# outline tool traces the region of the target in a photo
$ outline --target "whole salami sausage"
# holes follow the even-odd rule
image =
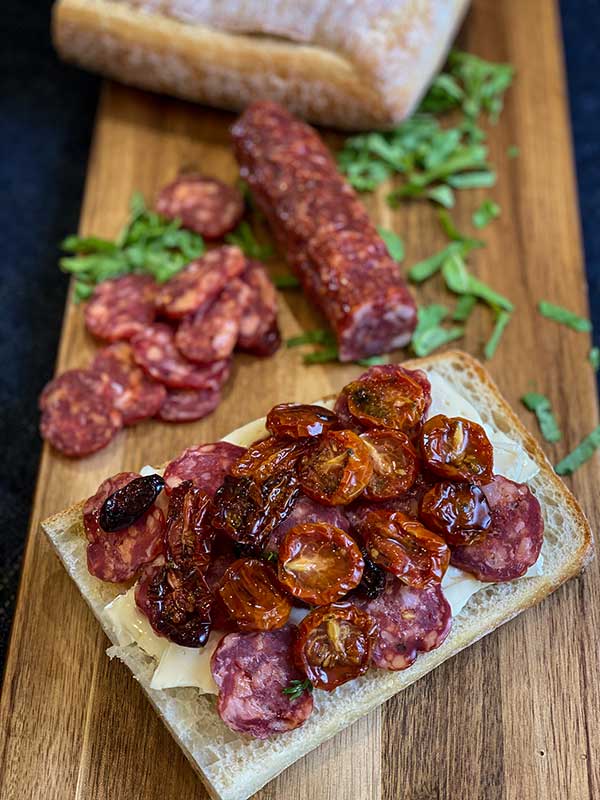
[[[98,284],[85,308],[85,324],[90,333],[101,339],[112,342],[122,339],[129,339],[152,323],[155,317],[154,301],[156,290],[156,285],[153,279],[147,275],[132,274],[105,281]]]
[[[195,174],[185,174],[180,176],[161,190],[156,201],[156,211],[169,219],[180,218],[184,227],[194,231],[209,239],[219,238],[234,228],[242,217],[244,207],[242,197],[237,189],[217,179]]]
[[[544,532],[544,523],[539,502],[526,484],[519,484],[501,476],[495,476],[491,482],[481,487],[488,503],[491,515],[491,527],[482,538],[472,544],[456,547],[452,550],[451,564],[472,574],[479,580],[496,582],[509,581],[520,577],[537,561],[542,547]]]
[[[421,589],[412,588],[387,573],[384,591],[372,600],[353,596],[352,601],[377,621],[379,629],[378,639],[373,651],[372,658],[374,665],[380,668],[393,671],[407,669],[416,659],[418,652],[427,652],[441,645],[450,631],[452,622],[451,609],[439,585]]]
[[[257,102],[248,107],[232,129],[235,152],[241,167],[241,175],[247,181],[258,204],[266,215],[305,291],[327,318],[338,340],[340,360],[354,360],[402,346],[409,340],[416,323],[416,306],[400,274],[398,266],[389,255],[384,243],[362,209],[356,195],[340,175],[327,149],[314,130],[272,102]]]
[[[218,712],[225,724],[234,731],[248,734],[261,739],[298,728],[308,719],[313,709],[312,693],[306,691],[294,699],[284,692],[292,681],[301,681],[305,678],[293,663],[292,652],[294,629],[291,625],[276,630],[251,633],[230,633],[223,637],[211,659],[211,672],[219,690],[217,705]]]
[[[165,519],[162,511],[155,503],[138,519],[126,528],[111,532],[104,531],[100,526],[99,517],[104,502],[109,496],[129,483],[134,479],[139,477],[139,473],[123,472],[105,480],[100,486],[95,494],[86,501],[83,512],[84,530],[89,543],[87,550],[88,571],[101,580],[112,582],[121,582],[129,580],[138,574],[141,568],[152,561],[163,552],[164,546]]]
[[[230,468],[244,452],[244,448],[227,442],[216,442],[216,443],[194,446],[185,450],[180,456],[169,463],[164,472],[167,493],[184,481],[189,480],[212,497],[221,485]]]

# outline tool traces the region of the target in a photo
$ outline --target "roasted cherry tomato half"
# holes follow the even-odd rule
[[[281,627],[287,622],[291,609],[290,601],[278,586],[276,574],[270,566],[261,560],[250,558],[236,560],[228,569],[219,583],[218,592],[228,612],[242,631],[269,630]]]
[[[342,530],[328,523],[316,523],[299,524],[287,532],[279,548],[278,573],[279,581],[293,596],[313,605],[325,605],[342,597],[359,584],[363,573],[364,563],[359,547],[352,538]]]
[[[343,390],[347,399],[348,409],[353,416],[367,427],[385,427],[411,434],[421,422],[430,401],[422,385],[411,377],[409,373],[399,368],[392,372],[367,376],[349,384]]]
[[[360,435],[361,440],[368,446],[373,466],[373,474],[364,492],[365,497],[371,500],[382,500],[398,496],[408,491],[414,483],[418,474],[419,468],[417,455],[405,434],[396,431],[387,429],[373,429]]]
[[[493,448],[483,427],[477,423],[458,417],[449,417],[439,414],[426,421],[421,429],[420,442],[421,452],[428,468],[437,475],[450,480],[486,483],[492,479],[493,459]]]
[[[451,545],[469,545],[483,538],[492,524],[490,509],[483,491],[476,484],[440,482],[427,491],[420,501],[419,517],[430,529],[438,533]]]
[[[180,567],[197,568],[201,573],[205,573],[210,562],[215,533],[210,522],[212,503],[210,496],[193,485],[191,481],[186,481],[173,488],[169,498],[166,539],[168,559]]]
[[[294,649],[294,654],[297,665],[304,671],[314,687],[330,691],[340,685],[365,673],[369,666],[371,655],[378,633],[378,626],[371,616],[350,603],[334,603],[316,609],[304,618],[298,628]]]
[[[271,436],[250,446],[234,465],[230,468],[230,473],[236,477],[253,477],[260,484],[276,472],[288,470],[294,468],[299,457],[306,449],[306,442],[284,442],[274,436]]]
[[[303,491],[312,498],[326,505],[337,505],[348,504],[364,490],[372,476],[373,468],[368,448],[355,433],[348,430],[329,431],[321,436],[300,460],[298,466],[298,474]]]
[[[364,540],[368,556],[377,564],[413,588],[420,589],[440,583],[448,567],[450,556],[449,547],[441,537],[425,528],[422,524],[400,512],[372,511],[365,518],[360,527],[360,532]]]
[[[266,420],[266,426],[270,433],[276,436],[298,439],[317,436],[339,424],[336,414],[332,411],[323,407],[315,405],[288,403],[290,404],[280,404],[271,409]]]

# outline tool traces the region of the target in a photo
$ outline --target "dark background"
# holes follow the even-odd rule
[[[57,269],[58,241],[77,228],[88,155],[100,82],[96,77],[61,64],[53,53],[48,35],[51,0],[24,3],[20,0],[2,0],[1,30],[4,42],[0,50],[0,238],[2,263],[0,267],[0,443],[4,468],[0,473],[0,674],[4,663],[41,446],[37,431],[37,396],[53,372],[68,281]],[[600,344],[600,91],[598,83],[600,28],[600,6],[597,0],[562,0],[561,6],[590,300],[595,328],[595,344]]]

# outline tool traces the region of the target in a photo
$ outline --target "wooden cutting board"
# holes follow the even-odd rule
[[[202,786],[123,665],[104,657],[107,641],[49,547],[39,527],[40,520],[88,495],[108,474],[166,460],[190,443],[213,440],[283,400],[313,399],[340,388],[359,368],[333,365],[305,367],[297,350],[282,350],[269,362],[240,356],[218,412],[198,424],[171,426],[150,422],[126,431],[107,450],[83,461],[68,461],[44,447],[0,708],[0,796],[5,800],[32,798],[119,800],[206,797]],[[597,637],[600,626],[600,582],[596,563],[587,574],[457,657],[286,771],[258,795],[262,800],[370,800],[497,799],[594,800],[600,797],[598,751],[600,716]],[[502,206],[502,217],[483,233],[488,245],[473,261],[480,277],[514,300],[518,310],[489,369],[531,430],[535,422],[518,404],[519,395],[533,388],[550,395],[565,434],[562,444],[547,450],[556,461],[597,423],[594,382],[587,360],[589,338],[538,317],[533,306],[544,297],[586,314],[586,297],[557,10],[548,0],[478,0],[467,18],[460,45],[489,59],[513,62],[519,72],[499,124],[490,131],[491,162],[499,169],[499,182],[493,191],[461,193],[455,215],[460,228],[468,228],[471,211],[489,194]],[[191,164],[232,182],[237,173],[226,133],[233,116],[106,84],[98,114],[81,223],[82,232],[113,236],[122,224],[132,190],[142,190],[148,198],[181,168]],[[432,208],[420,203],[390,211],[381,195],[365,199],[377,223],[396,229],[406,240],[409,263],[430,254],[444,244]],[[84,329],[80,308],[67,304],[57,371],[85,364],[95,347]],[[320,324],[300,293],[281,294],[281,323],[285,337]],[[599,521],[596,460],[578,471],[571,484],[593,522]],[[479,354],[491,327],[484,309],[471,319],[464,348]],[[419,300],[443,299],[433,284],[419,291]],[[509,161],[505,153],[510,145],[518,145],[521,157]]]

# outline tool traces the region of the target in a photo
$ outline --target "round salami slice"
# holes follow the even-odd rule
[[[184,227],[194,231],[209,239],[219,238],[234,228],[242,217],[244,209],[243,198],[237,189],[218,180],[197,174],[187,174],[179,177],[160,191],[156,204],[156,211],[169,219],[180,218]]]
[[[102,580],[110,582],[123,582],[131,579],[146,565],[163,552],[164,546],[165,519],[162,510],[155,504],[130,526],[114,532],[105,532],[99,524],[99,517],[102,506],[106,498],[135,478],[139,477],[139,473],[125,472],[116,475],[104,481],[93,496],[86,501],[83,512],[84,529],[88,540],[87,557],[88,569],[91,574]]]
[[[419,503],[424,494],[435,484],[435,480],[427,474],[420,473],[409,490],[396,497],[381,501],[369,501],[360,499],[344,509],[351,523],[352,528],[360,532],[361,525],[370,511],[382,511],[401,512],[414,519],[419,519]]]
[[[452,549],[451,564],[472,574],[479,580],[496,582],[509,581],[520,577],[537,561],[542,547],[544,532],[544,523],[539,503],[526,484],[519,484],[501,476],[495,476],[491,482],[481,487],[490,508],[492,523],[484,537],[472,544]]]
[[[100,376],[88,370],[70,370],[49,383],[44,390],[40,398],[42,413],[40,424],[41,435],[63,454],[70,457],[78,457],[88,455],[105,447],[123,426],[122,414],[114,407],[111,387],[105,376]]]
[[[221,401],[221,393],[219,389],[211,388],[209,389],[175,389],[168,392],[156,416],[166,422],[187,422],[202,419],[214,411]]]
[[[133,338],[131,342],[135,360],[149,376],[170,388],[181,389],[211,389],[220,388],[224,379],[224,373],[228,373],[231,361],[227,359],[201,366],[190,362],[176,349],[173,330],[165,324],[155,324],[147,328]]]
[[[265,546],[266,552],[277,552],[285,534],[292,528],[299,524],[323,522],[328,523],[346,532],[350,531],[350,523],[342,507],[336,506],[325,506],[310,498],[305,495],[300,495],[290,513],[271,533]]]
[[[259,355],[270,355],[279,347],[280,339],[277,323],[277,293],[264,268],[260,262],[249,260],[245,271],[242,276],[244,282],[250,290],[246,298],[246,302],[240,322],[239,336],[237,344],[238,348]]]
[[[180,319],[208,305],[232,280],[243,272],[245,267],[245,259],[241,249],[233,246],[224,246],[209,251],[202,257],[192,262],[167,282],[160,287],[156,296],[156,307],[162,314],[174,319]]]
[[[439,585],[422,589],[411,588],[391,575],[387,573],[385,587],[382,593],[373,600],[353,596],[352,601],[375,619],[379,627],[379,634],[372,656],[372,661],[378,668],[395,671],[406,669],[414,662],[419,652],[427,652],[441,645],[450,631],[452,622],[451,609]]]
[[[249,288],[239,279],[234,279],[207,309],[202,308],[194,315],[183,320],[179,327],[175,336],[175,344],[183,355],[191,361],[197,363],[210,363],[227,358],[231,355],[238,339],[241,318]]]
[[[227,442],[217,442],[209,444],[201,445],[188,448],[176,459],[170,462],[165,471],[164,478],[168,492],[186,480],[191,480],[194,484],[212,497],[223,482],[230,468],[244,452],[244,448]]]
[[[297,728],[307,720],[313,709],[313,698],[310,692],[305,691],[298,697],[293,699],[284,691],[292,681],[302,681],[304,677],[294,664],[291,650],[295,631],[291,625],[276,630],[251,633],[231,633],[224,636],[211,658],[211,670],[219,691],[217,706],[220,717],[230,729],[262,739]]]
[[[130,338],[152,323],[155,317],[154,301],[156,289],[156,284],[150,276],[133,274],[102,282],[98,284],[85,308],[85,324],[90,333],[99,338],[110,342]]]
[[[148,376],[135,362],[131,346],[126,342],[117,342],[104,348],[97,353],[91,365],[92,370],[108,377],[112,388],[114,406],[122,413],[124,425],[130,425],[153,416],[157,413],[163,404],[167,395],[165,387]]]

